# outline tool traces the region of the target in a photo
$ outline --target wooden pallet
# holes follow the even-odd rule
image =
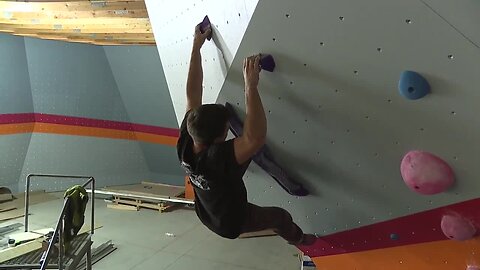
[[[113,203],[117,205],[123,205],[136,207],[137,211],[141,208],[145,208],[149,209],[158,210],[159,212],[163,212],[173,207],[175,205],[174,204],[166,202],[154,202],[143,200],[130,198],[126,197],[114,196]]]
[[[149,196],[153,198],[158,198],[158,200],[140,199],[125,195],[113,195],[113,204],[107,207],[124,210],[135,210],[137,211],[141,208],[153,209],[162,212],[169,210],[177,204],[166,201],[162,201],[162,199],[183,197],[185,193],[185,188],[180,186],[176,186],[147,182],[140,182],[142,183],[119,186],[110,186],[105,188],[104,191],[119,192],[135,195]]]

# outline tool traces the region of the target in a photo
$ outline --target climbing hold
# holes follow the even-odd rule
[[[202,34],[205,33],[206,30],[210,27],[211,27],[211,23],[208,17],[208,15],[206,15],[203,20],[199,25],[200,25],[200,30]],[[212,37],[212,32],[207,38],[207,40],[210,40]]]
[[[413,100],[419,99],[425,96],[430,92],[430,85],[424,77],[417,73],[413,71],[405,71],[401,74],[398,86],[399,91],[401,95],[408,99]]]
[[[393,233],[390,235],[391,240],[398,240],[399,238],[399,236],[397,234]]]
[[[447,214],[442,217],[441,223],[441,227],[443,232],[448,238],[456,240],[462,241],[470,239],[474,237],[476,233],[476,229],[472,222],[468,220],[457,214]]]
[[[440,158],[430,153],[421,151],[410,151],[403,158],[400,168],[402,177],[408,187],[414,191],[426,195],[436,194],[447,190],[454,182],[454,173],[448,164]]]
[[[262,69],[271,72],[273,72],[275,68],[275,63],[274,59],[272,55],[266,54],[268,55],[262,55],[261,59],[260,60],[260,65]]]
[[[480,270],[480,266],[474,265],[467,265],[467,266],[466,270]]]

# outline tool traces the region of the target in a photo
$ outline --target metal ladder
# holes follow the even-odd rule
[[[43,178],[78,179],[88,179],[81,187],[90,186],[91,192],[91,227],[89,232],[77,236],[72,240],[70,253],[65,255],[64,246],[64,241],[63,237],[65,213],[67,207],[70,202],[70,198],[65,198],[62,209],[46,252],[41,250],[37,250],[7,261],[0,265],[0,269],[38,269],[43,270],[48,269],[71,270],[77,270],[80,263],[85,263],[85,269],[92,270],[92,242],[91,237],[94,233],[95,180],[94,177],[88,176],[63,175],[51,174],[30,174],[26,177],[25,194],[25,232],[28,232],[29,222],[29,209],[30,187],[31,181],[33,177]],[[58,258],[53,258],[52,254],[58,238],[59,246]],[[81,260],[87,255],[84,261]],[[50,260],[54,262],[49,264]]]

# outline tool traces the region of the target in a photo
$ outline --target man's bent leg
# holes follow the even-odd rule
[[[291,244],[298,244],[302,240],[303,232],[299,226],[294,223],[290,214],[284,209],[277,207],[262,207],[249,203],[247,206],[247,215],[245,223],[242,230],[242,233],[253,232],[271,229],[275,231],[280,236],[286,240]]]

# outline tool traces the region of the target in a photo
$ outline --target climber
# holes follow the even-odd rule
[[[245,93],[247,114],[242,136],[231,140],[226,140],[229,125],[228,121],[229,115],[225,106],[217,104],[208,104],[202,105],[202,92],[203,72],[201,64],[201,48],[207,38],[211,35],[212,30],[210,26],[204,31],[200,31],[200,25],[196,25],[186,89],[187,99],[187,111],[182,122],[177,147],[178,157],[193,186],[195,195],[195,210],[202,223],[212,231],[224,238],[235,239],[242,233],[253,232],[271,229],[291,244],[298,245],[310,245],[315,241],[316,237],[310,234],[305,234],[293,221],[291,216],[286,210],[276,207],[261,207],[247,202],[247,192],[242,178],[248,167],[253,155],[264,145],[267,127],[265,114],[257,87],[259,79],[260,65],[259,66],[260,55],[245,58],[243,65],[243,71],[245,83]]]

